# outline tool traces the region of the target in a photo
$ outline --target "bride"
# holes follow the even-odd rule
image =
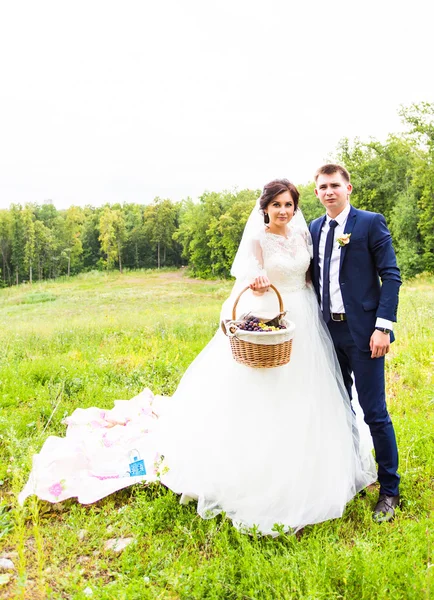
[[[240,530],[276,535],[279,530],[296,531],[305,526],[341,516],[346,504],[359,491],[377,479],[369,438],[360,434],[342,378],[331,340],[320,315],[316,297],[307,277],[311,257],[309,233],[298,205],[299,194],[294,185],[284,178],[267,184],[247,223],[232,269],[236,282],[231,294],[222,307],[221,319],[229,319],[235,300],[247,284],[250,289],[241,295],[236,314],[278,312],[277,296],[269,286],[273,284],[282,296],[287,318],[296,325],[290,362],[284,366],[263,369],[244,366],[233,360],[228,339],[221,329],[188,368],[172,398],[154,397],[149,389],[130,401],[116,401],[114,410],[78,409],[66,420],[68,427],[65,438],[50,437],[33,460],[33,468],[28,482],[20,495],[20,502],[32,494],[53,502],[77,495],[79,502],[89,503],[133,483],[158,479],[174,492],[181,494],[181,503],[196,499],[198,514],[207,519],[223,511]]]

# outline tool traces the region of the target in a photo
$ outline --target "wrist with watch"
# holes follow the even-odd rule
[[[386,334],[390,335],[391,331],[392,330],[387,328],[381,327],[375,327],[375,329],[385,334]]]

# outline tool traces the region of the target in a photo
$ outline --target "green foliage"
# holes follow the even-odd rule
[[[366,143],[357,139],[350,143],[346,138],[340,142],[336,159],[348,168],[354,189],[350,200],[356,207],[384,214],[390,226],[397,254],[398,263],[405,278],[411,277],[423,271],[434,272],[434,108],[434,104],[423,103],[419,105],[415,104],[401,109],[400,114],[409,131],[401,135],[390,135],[384,144],[372,140]]]
[[[126,226],[128,234],[125,241],[123,254],[124,258],[124,264],[131,268],[139,269],[138,268],[154,266],[154,249],[145,232],[144,223],[144,212],[143,207],[135,204],[127,204],[123,207]]]
[[[0,250],[2,259],[1,270],[1,277],[0,281],[3,285],[1,287],[11,283],[11,255],[12,233],[12,223],[11,212],[3,209],[4,210],[0,210]]]
[[[423,255],[423,268],[429,272],[434,272],[434,103],[422,103],[403,107],[400,114],[403,119],[410,127],[410,135],[422,156],[415,174],[420,192],[418,203],[420,211],[420,216],[418,227],[422,239]]]
[[[197,516],[195,504],[179,505],[179,497],[160,485],[136,485],[86,507],[73,500],[54,505],[31,498],[21,508],[15,499],[29,472],[32,457],[49,435],[64,435],[63,418],[78,407],[98,406],[111,408],[115,399],[130,398],[147,386],[157,393],[172,394],[187,366],[211,338],[218,325],[220,305],[232,286],[229,281],[201,281],[188,279],[181,270],[126,273],[94,272],[0,290],[0,556],[10,555],[17,569],[0,589],[0,598],[86,598],[86,587],[99,599],[185,598],[192,599],[270,599],[420,600],[431,597],[433,588],[434,426],[433,418],[434,382],[432,363],[434,352],[434,277],[417,276],[402,287],[396,340],[386,362],[387,397],[399,442],[403,505],[394,523],[377,526],[370,517],[379,490],[369,489],[366,496],[353,498],[341,519],[307,527],[297,536],[281,534],[276,538],[240,534],[224,515],[206,521]],[[133,542],[120,554],[104,549],[107,539],[133,537]]]
[[[188,261],[192,274],[203,278],[226,277],[230,276],[230,268],[236,253],[246,221],[260,193],[259,191],[245,190],[238,192],[206,192],[202,195],[198,204],[194,204],[190,198],[181,206],[179,230],[174,234],[175,239],[181,244],[184,256]]]
[[[81,208],[73,206],[60,212],[49,202],[42,205],[11,205],[10,209],[0,211],[0,288],[26,281],[41,280],[93,270],[158,268],[188,265],[192,274],[200,278],[228,277],[245,224],[260,191],[247,189],[217,192],[205,191],[196,203],[189,197],[179,203],[157,197],[149,205],[120,204]],[[353,185],[352,203],[357,207],[384,214],[391,230],[400,268],[405,279],[422,272],[434,273],[434,104],[422,103],[401,108],[400,114],[407,129],[404,133],[390,135],[385,142],[342,139],[337,149],[335,160],[348,167]],[[314,192],[315,184],[300,185],[300,206],[308,223],[323,214],[323,208]]]
[[[308,223],[324,214],[324,209],[315,194],[315,183],[313,182],[308,185],[301,185],[297,188],[300,193],[299,204],[300,207],[303,212],[304,217],[307,223]]]
[[[34,220],[34,215],[31,206],[27,205],[23,211],[22,216],[25,233],[24,260],[24,265],[28,271],[29,277],[29,282],[32,283],[33,277],[33,266],[35,258],[35,245],[36,240]]]
[[[19,283],[21,277],[25,271],[25,254],[26,236],[25,225],[23,217],[23,213],[21,205],[16,205],[12,204],[10,208],[11,222],[11,266],[14,273],[15,283]]]
[[[55,242],[54,231],[48,228],[43,221],[35,220],[34,224],[35,230],[35,253],[38,270],[38,278],[39,280],[43,279],[45,273],[46,277],[50,272],[52,264],[52,258],[55,251]]]
[[[421,239],[418,229],[419,217],[420,210],[414,195],[410,192],[399,194],[396,198],[396,203],[392,209],[389,223],[396,250],[397,258],[403,278],[407,279],[412,277],[423,270],[422,248]]]
[[[62,257],[66,260],[67,266],[67,275],[79,272],[82,266],[82,262],[83,246],[81,236],[82,227],[85,219],[84,210],[78,207],[72,206],[64,214],[62,242],[63,249],[61,251]]]
[[[11,532],[13,528],[12,515],[10,509],[5,502],[0,502],[0,539],[5,537]]]
[[[152,204],[146,207],[144,211],[144,221],[143,232],[149,240],[153,250],[156,255],[156,265],[158,269],[166,264],[167,253],[173,253],[176,248],[176,244],[173,237],[177,228],[178,220],[179,207],[168,199],[162,200],[157,197]],[[171,260],[170,264],[174,264]]]
[[[214,245],[220,248],[220,262],[215,264],[214,268],[217,274],[225,277],[229,276],[231,266],[236,254],[243,232],[247,220],[260,194],[259,190],[254,191],[250,190],[244,190],[239,192],[230,199],[229,205],[225,212],[220,216],[217,223],[214,223],[214,230],[210,229],[210,239],[209,244],[212,244],[214,239]]]
[[[119,266],[119,271],[122,272],[122,246],[125,240],[126,234],[125,224],[123,216],[120,210],[106,206],[100,216],[99,225],[101,248],[105,256],[105,265],[108,270],[112,269],[115,262],[117,261]]]

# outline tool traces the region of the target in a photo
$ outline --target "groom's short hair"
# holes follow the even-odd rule
[[[350,177],[349,173],[343,166],[336,164],[331,163],[322,166],[317,170],[314,177],[316,183],[319,175],[331,175],[337,172],[341,174],[344,179],[350,184]]]

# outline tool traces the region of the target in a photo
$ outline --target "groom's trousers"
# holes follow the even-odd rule
[[[385,395],[384,357],[372,359],[370,352],[361,351],[355,344],[346,321],[337,322],[329,321],[328,326],[335,348],[343,376],[345,386],[351,399],[352,382],[352,373],[353,374],[359,402],[364,414],[364,419],[370,429],[375,451],[376,460],[378,464],[378,478],[380,485],[380,494],[394,496],[399,494],[398,455],[397,445],[393,425],[387,410]]]

